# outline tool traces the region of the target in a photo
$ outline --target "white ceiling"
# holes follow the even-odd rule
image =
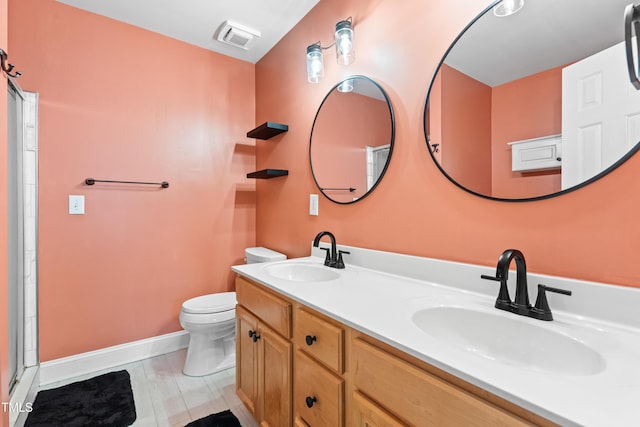
[[[248,62],[256,63],[294,26],[317,4],[319,0],[101,0],[56,0],[63,3],[174,38],[188,43]],[[261,34],[248,51],[216,40],[214,35],[226,19],[257,31]]]
[[[524,8],[509,17],[498,18],[490,11],[477,21],[460,39],[446,59],[447,64],[490,86],[494,86],[545,70],[578,60],[622,41],[624,36],[623,22],[624,8],[632,0],[525,0]]]

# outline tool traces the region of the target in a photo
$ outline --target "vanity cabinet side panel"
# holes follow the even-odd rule
[[[249,336],[249,331],[256,331],[258,326],[258,320],[241,306],[236,306],[237,327],[236,350],[236,393],[240,399],[254,416],[257,418],[257,407],[256,403],[258,394],[258,383],[257,379],[258,359],[258,346]]]
[[[291,338],[291,311],[292,313],[291,303],[281,298],[266,290],[261,286],[250,281],[240,276],[236,276],[236,292],[238,303],[242,305],[253,313],[277,332],[286,338]]]
[[[257,371],[260,372],[259,389],[261,408],[261,427],[274,427],[291,426],[292,419],[292,343],[279,335],[264,325],[260,325],[260,338],[261,342],[259,361],[261,365]]]
[[[386,408],[396,416],[411,425],[440,427],[445,426],[528,426],[532,424],[502,409],[419,368],[360,339],[355,339],[352,346],[352,361],[353,385],[357,390],[382,407]]]

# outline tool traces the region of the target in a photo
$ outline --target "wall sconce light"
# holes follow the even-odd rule
[[[320,43],[318,42],[307,47],[307,75],[309,83],[318,83],[324,76],[323,56],[321,48]]]
[[[346,19],[338,22],[335,27],[334,37],[334,41],[330,46],[322,47],[319,41],[307,47],[307,78],[310,83],[318,83],[324,76],[323,56],[322,51],[330,48],[336,46],[336,58],[339,65],[348,65],[354,62],[355,58],[354,38],[354,34],[351,17]]]

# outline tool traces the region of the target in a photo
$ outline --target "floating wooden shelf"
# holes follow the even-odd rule
[[[273,122],[265,122],[263,124],[248,132],[247,133],[247,137],[265,140],[284,132],[288,131],[288,125],[281,124]]]
[[[247,178],[263,179],[267,179],[274,178],[282,176],[288,176],[288,170],[274,169],[265,169],[260,171],[252,172],[247,174]]]

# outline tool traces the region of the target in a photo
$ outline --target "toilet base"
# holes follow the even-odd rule
[[[234,368],[236,364],[235,353],[227,356],[216,366],[208,367],[204,369],[192,366],[189,366],[186,362],[183,370],[183,374],[187,376],[198,377],[210,375],[229,369]]]
[[[220,340],[216,340],[213,344],[208,337],[192,334],[191,336],[183,371],[184,375],[196,377],[209,375],[231,368],[235,366],[235,334],[231,337]]]

